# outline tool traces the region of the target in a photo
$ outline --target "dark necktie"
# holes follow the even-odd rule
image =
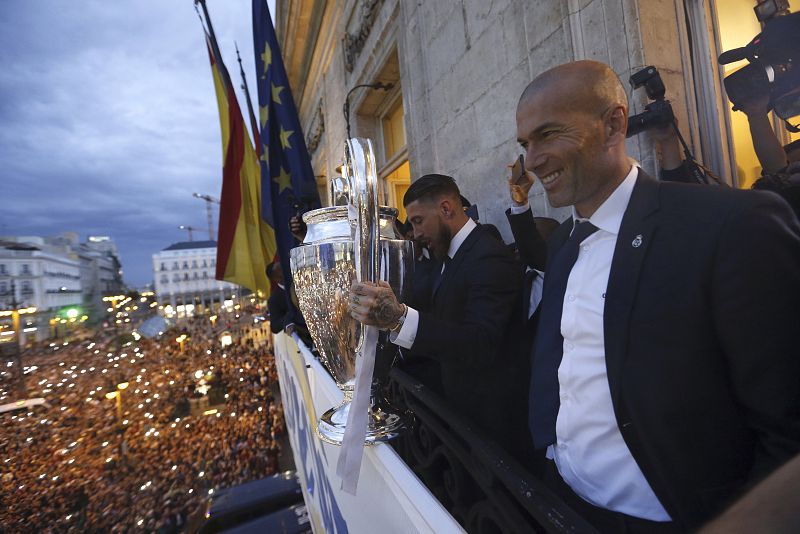
[[[568,279],[574,264],[577,259],[581,242],[598,229],[588,221],[576,221],[570,237],[556,254],[545,273],[542,302],[540,306],[540,317],[533,350],[529,424],[534,444],[538,450],[556,442],[556,420],[560,404],[559,395],[558,369],[563,355],[563,337],[561,331],[561,325],[564,297]]]
[[[449,256],[445,256],[444,261],[443,259],[442,265],[434,281],[432,289],[432,296],[435,295],[443,278],[448,265],[451,258]]]

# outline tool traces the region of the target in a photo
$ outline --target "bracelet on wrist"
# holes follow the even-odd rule
[[[399,329],[402,325],[406,316],[408,308],[405,304],[402,304],[403,308],[403,311],[398,318],[395,324],[395,325],[390,328],[389,327],[389,331],[393,332]]]

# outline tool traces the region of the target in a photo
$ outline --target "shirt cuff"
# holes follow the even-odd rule
[[[511,215],[518,215],[524,213],[532,208],[530,208],[530,203],[526,203],[525,205],[519,206],[513,205],[510,207],[510,211]]]
[[[417,334],[419,319],[419,312],[410,306],[407,306],[407,315],[399,332],[390,332],[389,339],[391,342],[405,349],[411,349]]]

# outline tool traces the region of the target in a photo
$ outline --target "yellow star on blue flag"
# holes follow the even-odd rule
[[[300,123],[291,88],[267,5],[267,0],[252,0],[254,52],[260,123],[260,141],[263,146],[261,161],[261,181],[262,218],[274,230],[282,265],[289,265],[289,250],[297,244],[289,230],[289,218],[297,214],[294,207],[298,201],[305,212],[321,207],[316,180]],[[284,276],[288,277],[292,274],[286,268]]]

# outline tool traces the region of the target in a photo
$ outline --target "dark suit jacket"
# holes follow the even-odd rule
[[[405,296],[404,302],[419,312],[426,312],[430,310],[431,294],[433,284],[441,270],[441,263],[429,258],[422,257],[414,262],[415,267],[412,276],[411,288]],[[441,366],[437,360],[417,354],[415,357],[397,359],[396,365],[401,369],[437,393],[442,395],[441,372]]]
[[[521,282],[520,267],[506,247],[488,232],[478,226],[468,236],[446,268],[438,288],[432,296],[429,311],[421,310],[418,331],[409,357],[423,356],[432,358],[439,362],[444,396],[450,405],[504,445],[507,437],[525,426],[524,413],[517,400],[527,387],[527,377],[520,377],[519,361],[515,361],[515,354],[504,347],[513,310],[520,298]]]
[[[653,490],[673,519],[686,528],[696,527],[713,516],[738,493],[800,452],[800,335],[797,306],[800,295],[800,224],[784,201],[774,194],[717,187],[657,182],[641,171],[622,221],[606,291],[604,331],[607,372],[616,419],[622,436]],[[572,227],[569,219],[550,237],[550,258],[566,240]]]
[[[270,316],[270,325],[272,333],[279,333],[283,331],[287,325],[294,323],[294,324],[305,325],[301,315],[291,303],[287,292],[279,286],[275,285],[268,300],[268,309]]]
[[[507,217],[522,261],[526,266],[541,271],[545,269],[547,254],[547,245],[536,227],[532,209],[527,210],[520,214],[512,215],[510,208],[505,212]]]

